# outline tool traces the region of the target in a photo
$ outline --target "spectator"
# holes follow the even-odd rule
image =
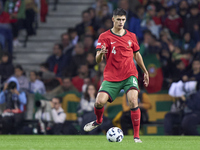
[[[46,22],[46,17],[48,13],[48,7],[47,0],[40,0],[40,4],[41,8],[40,13],[40,21],[42,22]]]
[[[49,71],[49,67],[48,63],[44,63],[40,64],[40,70],[42,75],[41,79],[42,77],[42,80],[47,80],[55,78],[55,74],[56,73]]]
[[[53,54],[48,58],[46,62],[47,62],[49,66],[49,70],[55,73],[57,77],[61,77],[62,76],[62,72],[65,67],[67,59],[66,61],[65,58],[63,54],[63,46],[60,44],[55,44],[53,50]]]
[[[14,74],[11,78],[8,79],[7,83],[9,83],[12,79],[12,77],[16,78],[18,82],[19,86],[19,89],[17,90],[22,91],[28,91],[29,89],[29,83],[28,78],[24,75],[24,71],[21,65],[17,65],[16,67],[15,65]]]
[[[194,43],[198,43],[200,40],[200,29],[198,24],[195,24],[193,28],[192,39],[196,42]]]
[[[166,26],[169,30],[173,39],[177,40],[180,37],[181,33],[181,29],[183,26],[183,22],[179,15],[177,14],[176,9],[175,7],[171,7],[169,10],[169,14],[167,18],[166,17],[164,24],[165,24],[165,28]]]
[[[138,98],[138,103],[139,101],[138,105],[141,111],[141,125],[148,122],[148,112],[147,114],[148,109],[151,109],[152,105],[151,106],[150,100],[147,94],[143,92],[140,92]],[[121,117],[121,120],[120,120],[122,128],[124,135],[127,135],[128,133],[128,128],[132,128],[132,125],[130,112],[130,108],[129,108],[127,99],[125,99],[127,98],[123,99],[122,105],[123,109],[123,113]]]
[[[109,8],[107,2],[106,2],[102,3],[102,5],[100,7],[99,11],[97,13],[96,11],[96,16],[98,20],[98,21],[102,22],[102,19],[106,17],[111,17],[111,15],[109,13]]]
[[[87,10],[86,10],[82,12],[82,22],[76,26],[76,30],[78,34],[79,38],[80,37],[84,34],[85,34],[85,31],[88,26],[92,26],[94,29],[91,19],[90,12]]]
[[[69,34],[72,45],[75,46],[78,42],[79,41],[79,37],[75,28],[69,28],[68,30],[68,34]]]
[[[79,92],[82,92],[82,87],[84,83],[84,78],[88,77],[89,76],[89,72],[88,67],[87,65],[81,64],[78,69],[78,75],[72,78],[72,82],[75,87],[76,87]]]
[[[100,23],[96,16],[96,11],[93,7],[89,7],[91,8],[88,8],[88,10],[90,13],[92,24],[100,24]]]
[[[131,32],[135,33],[137,37],[139,40],[139,41],[143,40],[143,34],[142,29],[140,25],[143,18],[144,12],[144,7],[141,5],[140,5],[136,7],[136,13],[132,15],[134,16],[130,18],[129,29]]]
[[[61,35],[61,39],[63,48],[63,54],[65,57],[65,64],[66,66],[69,65],[69,64],[71,60],[72,53],[74,46],[70,39],[70,35],[68,33],[64,33]]]
[[[160,7],[156,13],[156,14],[153,18],[154,21],[156,25],[163,27],[164,26],[164,22],[167,16],[165,12],[165,8],[161,7]]]
[[[177,101],[177,103],[173,105],[171,105],[175,107],[175,110],[171,109],[171,112],[170,112],[165,115],[164,124],[165,135],[170,135],[179,134],[179,135],[183,133],[185,135],[199,135],[198,131],[197,130],[197,126],[200,122],[200,114],[199,109],[200,111],[200,105],[199,101],[200,95],[199,89],[198,88],[197,92],[186,97],[184,96],[182,96],[181,100]],[[174,129],[174,125],[178,125],[179,128]],[[180,131],[180,128],[182,128],[182,131]],[[180,124],[182,125],[179,125]]]
[[[78,113],[81,117],[81,119],[79,118],[81,126],[81,130],[83,133],[84,135],[83,126],[89,121],[90,121],[95,118],[95,116],[93,112],[94,110],[94,104],[96,100],[95,101],[96,94],[97,96],[97,91],[94,85],[92,84],[88,84],[88,87],[87,85],[86,90],[83,95],[80,102],[80,108],[78,112]],[[88,133],[91,134],[98,134],[102,132],[102,130],[106,130],[107,131],[112,125],[111,121],[104,117],[104,124],[98,128]]]
[[[10,22],[10,17],[9,13],[4,11],[3,8],[3,4],[1,0],[0,3],[0,23],[7,24],[11,23]]]
[[[13,40],[12,29],[10,25],[10,17],[9,13],[5,12],[3,9],[3,5],[1,1],[0,2],[0,38],[1,36],[0,41],[1,49],[5,50],[6,48],[6,41],[8,46],[7,47],[9,48],[7,48],[10,53],[11,54],[12,54],[12,50],[13,46],[12,44]]]
[[[29,90],[31,93],[37,93],[42,94],[42,95],[46,93],[46,90],[43,82],[37,79],[37,73],[35,71],[31,71],[30,74]]]
[[[153,53],[155,54],[161,52],[161,50],[162,46],[160,42],[158,41],[157,40],[155,36],[150,33],[152,32],[146,31],[144,34],[144,41],[145,42],[141,43],[140,49],[141,51],[141,55],[147,55]]]
[[[58,0],[54,0],[53,12],[54,11],[58,10],[57,9]]]
[[[161,27],[160,25],[156,25],[155,20],[154,22],[153,17],[157,16],[156,15],[156,9],[154,5],[152,4],[147,7],[147,11],[143,18],[142,22],[141,23],[141,27],[146,28],[151,31],[151,33],[157,37],[158,39],[159,37],[159,31]]]
[[[178,13],[181,18],[182,18],[184,25],[186,23],[186,19],[189,12],[189,6],[186,0],[182,0],[179,4],[179,13]]]
[[[8,53],[6,52],[4,52],[2,56],[0,65],[0,69],[1,83],[2,83],[8,79],[12,74],[13,76],[14,71],[14,67],[12,63],[11,59]]]
[[[48,94],[52,96],[52,97],[55,96],[68,92],[74,92],[78,91],[74,86],[72,82],[72,79],[69,77],[64,77],[62,80],[62,85],[60,85],[52,90],[52,92],[51,90]]]
[[[144,39],[142,43],[140,45],[140,52],[143,57],[147,52],[148,54],[148,49],[152,41],[152,35],[150,31],[145,31],[144,34]]]
[[[172,50],[169,48],[173,46],[174,49],[173,41],[171,37],[168,29],[164,28],[165,29],[161,30],[160,35],[160,41],[162,45],[162,48],[164,48],[171,52],[173,49]]]
[[[55,97],[52,99],[51,106],[52,108],[51,113],[53,120],[53,126],[48,129],[47,133],[50,134],[55,134],[57,135],[62,134],[62,131],[64,127],[64,123],[66,119],[66,115],[62,107],[61,106],[62,102],[62,98],[60,97]]]
[[[182,79],[184,82],[189,81],[199,81],[200,79],[200,60],[198,59],[199,60],[194,60],[192,63],[192,70],[190,70],[187,74],[183,75]]]
[[[170,73],[171,71],[170,80],[171,78],[171,82],[176,82],[180,80],[181,80],[181,79],[184,73],[185,75],[186,71],[185,69],[186,69],[185,65],[182,60],[177,60],[173,63]]]
[[[83,97],[81,99],[80,104],[80,108],[79,112],[81,111],[83,113],[92,112],[94,108],[95,98],[97,94],[97,91],[94,85],[92,84],[88,84],[86,88],[86,92],[85,90]]]
[[[193,26],[197,25],[199,28],[200,26],[200,19],[199,19],[200,17],[199,10],[197,5],[192,5],[190,8],[190,16],[186,18],[185,27],[186,32],[189,32],[191,35],[196,27]]]
[[[85,122],[86,124],[85,119],[87,119],[84,115],[88,116],[87,112],[88,113],[89,113],[93,112],[94,108],[94,105],[96,100],[95,98],[97,94],[97,91],[94,85],[93,84],[89,84],[86,86],[86,90],[83,95],[80,102],[80,109],[78,110],[78,114],[81,114],[81,126],[84,126]]]
[[[148,0],[146,4],[144,5],[148,6],[152,4],[156,7],[156,12],[157,12],[161,11],[159,10],[162,9],[162,5],[161,2],[160,2],[156,0]]]
[[[184,39],[180,41],[180,43],[179,47],[183,50],[187,51],[191,51],[195,46],[195,42],[191,39],[191,36],[189,32],[186,32],[184,35]]]
[[[65,69],[68,71],[68,75],[71,76],[76,76],[77,74],[78,66],[81,64],[85,64],[86,62],[86,53],[85,53],[83,44],[79,42],[75,47],[73,51],[74,54],[75,52],[75,54],[71,59],[71,60],[70,64],[69,69]]]
[[[200,40],[196,45],[194,49],[193,50],[194,57],[199,59],[200,57]]]
[[[119,0],[119,5],[118,3],[119,8],[121,8],[125,10],[126,12],[126,19],[125,28],[128,29],[129,29],[130,20],[133,16],[133,12],[130,10],[129,5],[129,1],[127,0]]]
[[[96,11],[97,12],[98,12],[102,5],[102,3],[106,3],[106,1],[109,8],[109,14],[112,14],[113,12],[113,5],[109,2],[108,2],[105,0],[96,0],[96,4],[95,2],[92,6]]]
[[[86,60],[88,62],[86,62],[88,66],[89,72],[91,78],[95,76],[96,72],[95,69],[96,61],[93,53],[87,53]]]
[[[102,82],[103,82],[103,72],[105,68],[106,64],[105,60],[104,62],[103,60],[100,64],[99,62],[98,69],[96,76],[95,75],[92,79],[92,83],[93,82],[97,90],[99,90],[100,87]]]
[[[94,41],[91,35],[90,37],[89,34],[87,37],[87,34],[84,38],[83,42],[84,46],[84,48],[85,52],[89,52],[94,54],[95,56],[96,51],[94,45]]]
[[[34,25],[36,19],[36,15],[38,12],[38,10],[36,4],[34,0],[25,0],[26,12],[25,10],[26,15],[25,22],[25,26],[27,33],[28,36],[31,36],[36,34],[36,31]]]
[[[84,83],[82,87],[82,93],[85,93],[86,91],[87,86],[92,83],[91,80],[91,78],[90,77],[86,77],[85,79],[84,77]]]
[[[106,31],[112,28],[112,21],[111,17],[104,17],[102,20],[103,26],[102,24],[102,28],[105,30],[103,31]]]
[[[67,55],[69,55],[70,58],[70,56],[73,48],[73,44],[71,43],[70,36],[68,33],[64,33],[61,35],[61,39],[63,48],[63,53]]]
[[[2,91],[0,94],[0,104],[1,104],[5,103],[6,107],[2,115],[3,129],[3,134],[9,134],[7,133],[15,134],[19,133],[19,132],[22,127],[24,116],[23,111],[24,113],[24,105],[26,105],[27,101],[26,96],[24,92],[19,92],[19,90],[17,90],[17,84],[14,82],[10,82],[6,88],[6,90]]]
[[[14,1],[7,0],[5,4],[5,11],[9,13],[11,19],[10,22],[12,27],[14,40],[13,43],[14,47],[21,46],[21,44],[18,39],[18,35],[19,31],[22,27],[23,21],[25,18],[25,1],[23,0],[12,0]]]

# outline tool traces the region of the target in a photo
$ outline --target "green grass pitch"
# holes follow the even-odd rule
[[[0,135],[0,150],[200,150],[200,137],[190,136],[141,136],[143,143],[133,143],[133,136],[125,136],[122,142],[118,143],[108,142],[105,136],[101,135],[97,136],[45,136],[34,135],[30,136],[20,135]]]

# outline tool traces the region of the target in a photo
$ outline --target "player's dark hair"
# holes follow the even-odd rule
[[[126,16],[126,11],[125,10],[121,8],[118,8],[113,11],[113,16],[118,16],[116,15],[121,16]]]

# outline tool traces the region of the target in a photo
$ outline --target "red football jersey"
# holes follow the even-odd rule
[[[130,76],[134,76],[138,78],[138,72],[134,63],[133,58],[133,53],[139,51],[140,48],[138,44],[137,39],[135,34],[126,30],[125,31],[125,35],[121,36],[115,34],[110,30],[108,30],[100,35],[98,41],[96,49],[100,51],[101,47],[105,43],[108,53],[106,53],[106,66],[104,70],[104,80],[113,82],[122,81],[130,77]]]

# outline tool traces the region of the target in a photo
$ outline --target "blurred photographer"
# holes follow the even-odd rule
[[[46,127],[47,127],[50,122],[51,124],[52,119],[51,118],[51,102],[46,100],[40,100],[35,102],[35,107],[36,105],[37,110],[35,114],[35,119],[39,120],[38,121],[38,125],[36,134],[37,133],[42,134],[46,134]]]
[[[53,125],[48,129],[47,128],[47,133],[50,134],[61,134],[63,130],[64,122],[65,124],[66,115],[62,107],[61,106],[62,102],[62,98],[60,97],[54,97],[51,102],[51,113],[53,121]]]
[[[24,105],[26,105],[27,101],[26,96],[24,92],[19,92],[17,89],[17,84],[14,82],[12,81],[5,85],[4,89],[0,94],[0,104],[6,103],[5,104],[6,109],[4,111],[2,115],[3,127],[3,134],[7,134],[9,133],[14,134],[18,133],[21,127],[22,127],[21,125],[23,121],[24,117],[23,113],[24,111]]]
[[[164,122],[164,126],[165,134],[168,135],[175,135],[179,134],[190,135],[199,135],[198,131],[197,130],[197,125],[200,124],[200,82],[194,81],[190,81],[183,83],[179,81],[178,83],[174,83],[170,88],[169,91],[169,95],[177,99],[171,108],[171,111],[166,114],[165,117]]]

